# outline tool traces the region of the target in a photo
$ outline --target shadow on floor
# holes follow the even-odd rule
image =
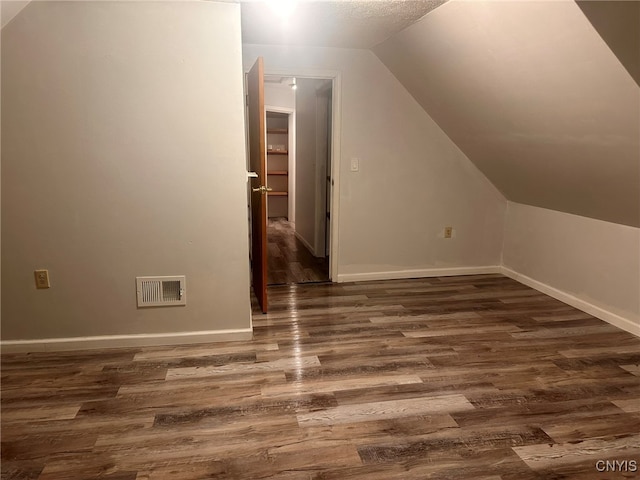
[[[268,219],[267,235],[268,247],[268,285],[294,284],[318,282],[325,282],[329,280],[329,261],[328,257],[321,258],[315,257],[295,235],[292,225],[283,217],[277,217]]]

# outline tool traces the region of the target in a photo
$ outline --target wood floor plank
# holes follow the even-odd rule
[[[162,348],[155,347],[154,349],[149,348],[135,354],[133,361],[154,361],[166,359],[201,357],[211,356],[215,351],[215,355],[221,355],[236,354],[244,352],[272,351],[278,349],[278,344],[274,342],[270,343],[259,344],[254,342],[246,344],[240,344],[238,341],[229,346],[218,345],[213,351],[210,345],[204,347],[199,345]]]
[[[520,426],[516,428],[493,427],[480,429],[458,428],[443,430],[427,436],[408,438],[400,446],[396,443],[384,445],[366,445],[359,448],[360,455],[365,463],[375,463],[394,462],[400,459],[418,459],[436,452],[456,452],[463,456],[468,449],[479,452],[486,450],[499,450],[524,445],[537,445],[550,442],[548,435],[539,427]]]
[[[375,324],[402,324],[406,322],[419,322],[432,323],[438,320],[459,320],[478,319],[482,318],[477,312],[456,312],[455,313],[433,314],[429,314],[409,316],[392,316],[372,317],[368,320]]]
[[[612,400],[612,404],[613,403],[624,411],[631,413],[640,412],[640,398],[631,398],[629,399],[620,399]]]
[[[579,463],[588,460],[593,466],[597,460],[606,459],[622,455],[630,459],[638,458],[640,451],[640,434],[604,440],[596,439],[560,444],[542,444],[523,446],[513,448],[517,455],[534,470],[550,469],[563,464]]]
[[[443,395],[443,396],[414,399],[392,400],[380,402],[341,406],[326,410],[303,414],[297,416],[300,426],[329,425],[345,423],[353,423],[367,420],[396,418],[405,416],[426,415],[433,415],[467,410],[475,408],[463,395]]]
[[[512,337],[517,339],[530,338],[550,338],[572,336],[580,336],[603,333],[617,332],[614,326],[598,324],[600,325],[581,327],[557,328],[551,328],[539,329],[523,332],[522,331],[510,333]]]
[[[46,434],[53,443],[57,437],[73,432],[80,436],[91,435],[97,432],[108,434],[114,434],[125,435],[129,432],[152,426],[155,420],[153,414],[143,411],[128,415],[77,415],[73,419],[67,420],[43,421],[33,421],[17,423],[2,423],[2,437],[4,442],[17,437]]]
[[[466,335],[472,335],[477,336],[482,333],[505,332],[511,333],[520,331],[520,328],[510,325],[487,325],[489,326],[478,327],[471,330],[466,327],[443,329],[432,328],[421,330],[403,331],[402,335],[413,338],[439,337]]]
[[[585,357],[589,358],[597,356],[605,356],[614,354],[618,355],[627,353],[634,354],[640,354],[640,345],[634,343],[629,345],[617,345],[613,353],[610,347],[588,347],[576,349],[576,348],[564,350],[559,350],[559,353],[567,358],[581,358]]]
[[[640,423],[640,339],[501,275],[486,275],[330,284],[283,285],[269,288],[270,312],[264,316],[254,304],[253,339],[245,342],[1,355],[1,475],[8,480],[114,479],[121,480],[283,479],[442,480],[604,480],[594,467],[594,459],[640,459],[638,442]],[[277,245],[269,247],[285,261],[296,265],[299,278],[312,279],[314,274],[298,258],[289,257]]]
[[[218,367],[190,367],[170,369],[166,375],[166,380],[182,378],[192,378],[211,377],[233,373],[244,372],[251,373],[263,371],[274,371],[299,369],[319,366],[320,362],[316,356],[310,356],[306,357],[295,357],[267,362],[248,364],[226,365]]]
[[[587,437],[594,439],[612,439],[624,436],[630,436],[640,432],[640,419],[632,415],[624,414],[618,415],[592,416],[584,418],[579,422],[579,426],[576,426],[575,418],[567,419],[556,419],[552,425],[546,425],[542,428],[556,443],[576,443]]]
[[[543,315],[533,315],[532,318],[537,321],[542,322],[547,322],[551,321],[560,322],[583,319],[588,318],[593,318],[592,316],[584,312],[571,310],[567,312],[565,311],[558,313],[550,313]]]
[[[263,371],[252,373],[245,373],[234,375],[226,375],[224,379],[224,385],[216,384],[212,384],[203,385],[202,381],[199,377],[193,378],[188,377],[169,382],[165,381],[157,381],[147,382],[136,385],[124,385],[117,391],[117,396],[128,395],[133,395],[156,394],[154,395],[171,394],[174,392],[187,392],[191,394],[205,390],[209,390],[223,394],[223,390],[233,390],[239,387],[247,389],[264,385],[271,385],[275,386],[286,382],[286,378],[283,371]]]
[[[21,408],[2,408],[2,423],[6,424],[27,421],[50,420],[58,420],[73,419],[80,409],[81,404],[71,404],[73,405],[53,406],[41,406]]]
[[[338,379],[302,382],[291,382],[279,385],[267,386],[263,387],[261,393],[264,398],[268,398],[282,396],[328,393],[332,393],[341,391],[392,385],[397,385],[422,383],[421,377],[414,375],[401,374],[399,375],[390,374],[383,375],[367,376],[355,376],[347,378]]]
[[[636,376],[640,376],[640,364],[631,364],[629,365],[620,365],[621,368],[631,373]]]
[[[354,437],[358,439],[358,444],[377,444],[387,442],[406,442],[408,438],[424,437],[443,430],[459,427],[450,414],[425,415],[410,416],[388,419],[367,419],[361,422],[326,425],[306,426],[302,432],[310,437],[330,438],[334,441],[339,442],[353,442]]]

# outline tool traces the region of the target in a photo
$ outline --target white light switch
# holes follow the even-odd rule
[[[353,172],[355,172],[359,171],[359,158],[355,157],[351,158],[350,170]]]

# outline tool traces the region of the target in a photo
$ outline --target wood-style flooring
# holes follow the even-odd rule
[[[315,257],[296,236],[290,223],[284,217],[277,217],[268,219],[267,231],[268,251],[268,267],[267,272],[269,285],[310,283],[315,282],[324,282],[329,280],[329,272],[328,257],[322,258]]]
[[[269,288],[271,313],[254,313],[254,341],[186,346],[135,348],[63,353],[6,354],[2,356],[2,479],[107,479],[112,480],[293,479],[442,479],[505,480],[638,478],[632,462],[640,463],[640,339],[501,275],[486,275],[348,284],[300,285]],[[618,471],[602,473],[596,469],[597,461],[618,461]]]

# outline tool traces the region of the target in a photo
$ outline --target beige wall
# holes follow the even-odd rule
[[[298,78],[296,94],[296,170],[295,175],[296,193],[295,197],[296,209],[296,216],[295,229],[297,234],[316,256],[324,256],[324,243],[319,244],[318,239],[320,235],[318,231],[317,210],[324,210],[324,206],[318,200],[319,179],[317,151],[317,108],[316,91],[325,81],[316,79]]]
[[[287,85],[277,84],[265,82],[264,86],[265,104],[267,106],[272,106],[290,109],[295,109],[295,94],[291,87]]]
[[[2,30],[2,340],[245,329],[250,327],[249,280],[246,210],[246,182],[239,5],[211,2],[32,2]],[[135,276],[184,274],[187,278],[188,304],[184,307],[136,309]],[[52,287],[46,291],[34,289],[33,269],[49,268]]]
[[[446,268],[500,265],[504,210],[507,202],[455,145],[376,57],[369,51],[360,50],[244,45],[243,49],[244,66],[247,70],[259,55],[264,56],[266,72],[313,74],[320,76],[328,71],[340,73],[341,89],[341,135],[337,142],[340,162],[338,273],[334,271],[334,280],[395,276],[402,272]],[[360,172],[349,172],[350,157],[360,157]],[[448,225],[454,226],[454,239],[443,239],[443,228]]]
[[[504,266],[522,275],[572,296],[605,312],[589,309],[588,304],[581,307],[639,335],[640,333],[640,229],[550,210],[509,202],[506,220],[503,259]]]
[[[640,88],[574,1],[450,1],[428,14],[423,19],[374,48],[375,52],[446,133],[507,197],[512,201],[640,227]],[[617,2],[599,2],[598,15],[602,20],[610,7],[613,26],[619,17]],[[639,58],[637,35],[620,37],[616,47],[620,51],[624,45]],[[637,9],[630,8],[636,12],[635,25],[638,29]]]

